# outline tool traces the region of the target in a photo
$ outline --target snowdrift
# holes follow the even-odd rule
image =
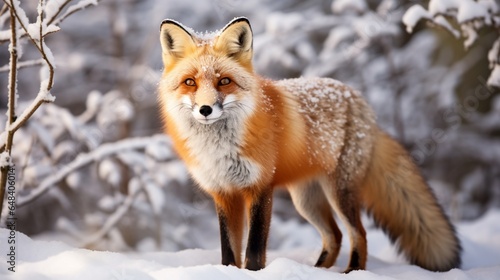
[[[241,280],[252,279],[292,279],[296,280],[315,279],[405,279],[500,279],[500,210],[492,210],[478,221],[461,223],[457,227],[464,251],[462,268],[442,273],[431,272],[406,263],[394,253],[394,248],[379,230],[368,230],[369,250],[368,271],[355,271],[348,274],[339,273],[346,265],[348,257],[345,244],[336,265],[329,269],[316,268],[311,266],[317,256],[319,248],[296,248],[270,251],[267,267],[260,271],[252,271],[219,265],[220,253],[216,250],[205,250],[195,249],[173,252],[129,253],[104,252],[75,248],[60,242],[34,240],[19,232],[15,232],[15,264],[9,262],[10,245],[8,241],[12,231],[0,228],[0,257],[0,279],[20,279],[33,280],[42,279],[110,280],[188,279],[201,279],[210,280],[237,279]],[[303,233],[312,231],[296,229],[304,240],[316,238]],[[310,227],[298,223],[296,227]]]

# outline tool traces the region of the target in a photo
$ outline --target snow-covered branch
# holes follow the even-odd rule
[[[414,5],[407,10],[402,19],[403,23],[406,25],[407,31],[411,33],[417,24],[423,20],[433,25],[443,29],[449,32],[456,38],[464,38],[464,46],[467,50],[475,43],[479,36],[479,32],[482,28],[489,27],[494,29],[500,36],[500,5],[494,0],[463,0],[459,1],[447,0],[430,0],[427,10],[418,4]],[[492,71],[488,80],[488,86],[500,87],[500,64],[498,63],[500,59],[499,52],[499,38],[488,53],[488,57]],[[455,27],[460,27],[460,31]]]
[[[39,66],[44,65],[45,61],[42,59],[33,59],[35,60],[19,61],[18,61],[17,65],[17,69],[28,68],[28,67]],[[0,68],[0,73],[2,72],[6,72],[10,71],[10,65],[5,65],[1,67]]]
[[[19,207],[25,206],[30,202],[39,197],[51,188],[64,179],[73,172],[93,162],[101,161],[103,158],[130,150],[143,149],[149,146],[168,143],[168,138],[162,135],[151,137],[126,139],[115,143],[109,143],[101,145],[101,146],[89,153],[79,155],[77,158],[54,174],[46,178],[40,183],[38,187],[29,194],[23,197],[19,197],[18,204]]]
[[[28,18],[24,12],[20,12],[20,5],[16,1],[12,4],[8,2],[10,0],[4,0],[6,9],[13,7],[21,13],[15,15],[17,16],[21,23],[21,27],[17,31],[21,37],[27,36],[31,38],[39,39],[60,30],[59,25],[67,18],[71,15],[88,7],[97,5],[100,0],[81,0],[72,5],[68,6],[71,2],[75,2],[75,0],[53,1],[49,1],[45,3],[47,1],[39,1],[38,15],[44,14],[41,24],[29,24]],[[9,33],[0,30],[0,43],[6,42],[11,39]]]
[[[75,4],[69,7],[68,8],[61,16],[57,17],[64,7],[69,1],[64,2],[58,9],[55,15],[48,22],[48,24],[53,24],[57,25],[59,24],[72,14],[79,11],[84,9],[90,6],[96,6],[100,0],[82,0]]]
[[[7,114],[8,118],[7,122],[7,126],[10,126],[14,121],[16,114],[15,112],[17,95],[17,71],[18,51],[17,53],[18,40],[16,30],[16,21],[14,17],[14,12],[11,8],[10,12],[11,18],[10,24],[11,36],[11,42],[9,47],[10,57],[10,71],[8,89],[9,96]],[[8,130],[5,138],[5,149],[2,153],[2,160],[0,168],[0,215],[3,208],[3,203],[8,174],[8,172],[11,167],[11,163],[10,159],[12,146],[13,142],[14,132]],[[14,2],[11,0],[11,4]]]
[[[57,17],[72,0],[65,0],[63,1],[51,1],[47,4],[46,11],[47,9],[46,14],[48,25],[52,24]]]

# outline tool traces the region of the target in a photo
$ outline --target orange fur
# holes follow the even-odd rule
[[[373,156],[372,163],[369,169],[361,191],[362,199],[368,210],[372,213],[379,224],[389,235],[392,240],[397,240],[401,251],[414,263],[431,270],[444,271],[460,263],[460,245],[452,227],[441,209],[434,196],[420,174],[417,168],[408,158],[409,156],[399,144],[380,130],[377,134],[377,143]],[[389,194],[393,198],[389,200],[385,199]],[[387,201],[382,205],[380,201]]]
[[[268,104],[263,104],[259,106],[262,108],[272,108],[272,111],[260,111],[249,119],[245,135],[245,145],[243,149],[244,154],[259,162],[263,166],[266,173],[262,178],[267,184],[273,186],[282,186],[290,182],[309,179],[323,170],[320,164],[312,161],[304,160],[304,158],[312,158],[309,154],[307,147],[307,141],[305,133],[305,124],[297,114],[293,114],[293,108],[299,106],[295,102],[290,104],[291,101],[270,82],[263,79],[261,88],[262,88],[263,99],[258,101],[267,100]],[[266,178],[272,177],[271,181]]]

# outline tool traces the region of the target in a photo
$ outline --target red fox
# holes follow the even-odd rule
[[[315,266],[329,267],[334,264],[339,253],[342,235],[333,217],[332,209],[346,226],[351,244],[350,259],[346,272],[366,268],[367,254],[366,234],[360,218],[360,209],[365,208],[412,263],[433,271],[446,271],[460,265],[461,247],[453,227],[443,212],[432,192],[405,150],[394,140],[378,128],[372,111],[359,92],[331,78],[302,78],[273,81],[258,76],[252,68],[253,38],[251,26],[246,18],[240,17],[231,21],[221,30],[212,34],[198,34],[174,20],[163,20],[160,35],[164,71],[159,86],[159,101],[166,132],[171,138],[175,149],[186,165],[195,182],[214,199],[220,226],[222,264],[257,270],[264,268],[266,263],[266,249],[271,217],[273,188],[281,186],[287,189],[298,212],[318,230],[324,246]],[[242,244],[245,216],[249,232],[245,258],[242,264]]]

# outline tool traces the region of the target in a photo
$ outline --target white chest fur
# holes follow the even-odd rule
[[[188,167],[191,174],[197,183],[204,189],[208,191],[221,191],[248,187],[253,185],[259,180],[260,166],[248,158],[242,156],[241,150],[243,127],[238,121],[229,119],[224,119],[208,125],[199,123],[192,119],[183,121],[182,129],[182,133],[186,140],[187,145],[197,165]]]

